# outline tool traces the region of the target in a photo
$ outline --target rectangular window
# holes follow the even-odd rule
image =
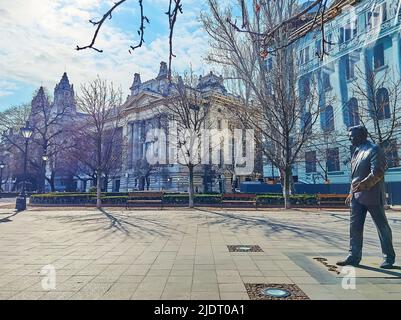
[[[354,63],[353,58],[352,60],[348,54],[345,59],[346,78],[348,80],[350,80],[354,78],[355,76],[355,61]]]
[[[345,26],[340,28],[339,31],[339,43],[342,43],[350,40],[354,38],[357,34],[357,19],[355,19],[351,21],[349,19]]]
[[[310,80],[309,76],[303,76],[300,80],[300,90],[303,98],[307,98],[310,94]]]
[[[322,40],[318,39],[320,40],[317,40],[315,46],[316,46],[316,50],[315,51],[316,55],[318,58],[321,57],[322,53]]]
[[[339,30],[339,41],[338,39],[339,44],[342,44],[344,41],[344,27],[341,27]]]
[[[333,172],[340,171],[339,149],[340,148],[330,148],[326,150],[326,157],[327,171],[329,172]]]
[[[400,160],[399,156],[397,143],[396,139],[392,139],[383,143],[383,147],[386,157],[387,164],[389,168],[397,167],[400,166]]]
[[[217,129],[220,130],[222,129],[222,121],[223,120],[219,119],[217,121]]]
[[[305,63],[309,62],[309,46],[308,46],[304,49],[305,51]]]
[[[326,44],[326,49],[328,52],[332,50],[334,45],[333,46],[332,39],[332,33],[330,33],[328,34],[327,35],[325,40]]]
[[[328,90],[332,89],[330,81],[330,77],[329,73],[323,71],[322,73],[322,77],[323,87],[325,91]]]
[[[384,48],[383,43],[378,43],[374,48],[374,68],[376,69],[381,67],[384,66]]]
[[[366,26],[367,30],[371,30],[376,28],[380,26],[381,24],[387,20],[387,6],[386,2],[384,2],[378,5],[375,5],[373,10],[366,13]]]
[[[306,173],[311,173],[316,172],[316,151],[307,151],[309,152],[305,152],[305,167]]]
[[[304,49],[300,50],[299,56],[300,58],[300,65],[302,65],[308,62],[309,62],[309,46],[305,47]]]

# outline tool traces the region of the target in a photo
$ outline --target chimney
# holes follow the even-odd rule
[[[135,73],[134,76],[134,78],[132,86],[130,88],[132,95],[136,95],[138,93],[141,86],[141,78],[139,73]]]
[[[156,79],[159,80],[166,78],[167,78],[168,74],[167,66],[166,62],[161,61],[160,66],[159,73]]]

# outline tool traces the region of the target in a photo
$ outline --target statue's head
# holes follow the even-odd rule
[[[366,142],[368,136],[368,132],[366,128],[362,125],[357,125],[359,126],[354,126],[350,128],[348,133],[349,139],[352,144],[352,145],[356,147],[365,142]]]

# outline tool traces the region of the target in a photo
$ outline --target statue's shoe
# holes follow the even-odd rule
[[[390,269],[394,267],[393,266],[394,262],[386,260],[385,260],[381,263],[380,268],[386,269]]]
[[[358,266],[360,262],[361,261],[356,259],[349,257],[344,260],[338,261],[336,264],[336,265],[341,266]]]

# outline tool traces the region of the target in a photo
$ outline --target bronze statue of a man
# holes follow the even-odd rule
[[[368,132],[364,126],[356,126],[349,129],[349,139],[355,148],[351,161],[351,184],[350,193],[346,201],[351,206],[350,227],[350,246],[349,253],[345,260],[337,262],[337,265],[343,266],[348,265],[357,266],[362,258],[363,230],[367,212],[368,210],[376,226],[378,233],[384,258],[380,268],[391,269],[395,261],[395,254],[392,242],[392,232],[387,220],[384,207],[385,201],[385,192],[384,175],[387,168],[385,156],[381,147],[367,140]]]

